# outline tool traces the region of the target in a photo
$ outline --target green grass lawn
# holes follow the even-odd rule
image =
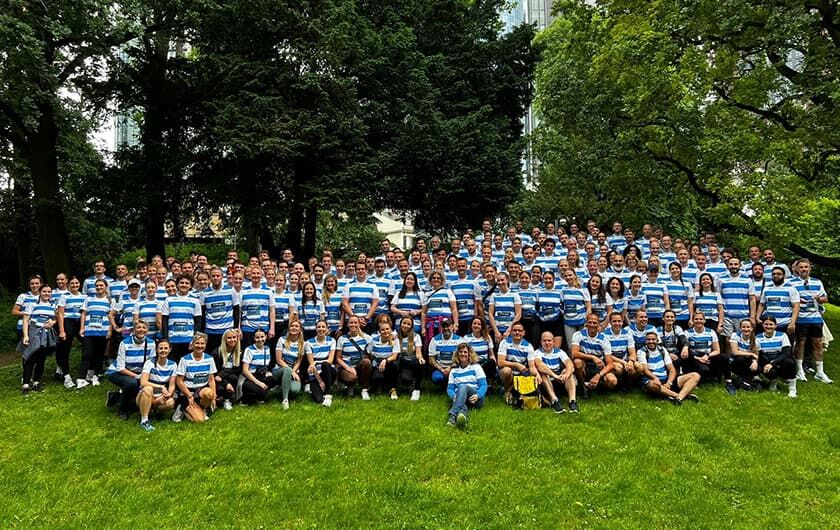
[[[419,403],[375,397],[371,402],[338,398],[329,410],[299,399],[284,413],[277,402],[219,413],[206,425],[158,421],[156,431],[147,435],[132,421],[122,422],[102,404],[109,385],[69,393],[51,383],[43,394],[23,398],[18,391],[18,366],[0,368],[0,526],[159,528],[216,525],[221,527],[530,528],[607,527],[629,528],[840,527],[840,416],[836,406],[840,384],[800,383],[800,398],[791,401],[784,393],[741,393],[731,399],[719,385],[700,388],[701,404],[687,403],[681,408],[637,394],[596,397],[583,403],[581,416],[555,415],[549,410],[513,411],[495,397],[473,416],[465,433],[445,426],[447,399],[425,392]],[[840,345],[836,342],[828,356],[827,372],[840,381]],[[840,309],[830,308],[830,325],[840,336]]]

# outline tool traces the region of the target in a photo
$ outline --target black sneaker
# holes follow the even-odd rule
[[[689,393],[685,398],[685,400],[691,401],[697,403],[701,402],[700,401],[700,397],[693,393]]]
[[[674,397],[669,397],[673,405],[678,406],[682,406],[683,402],[681,399]]]
[[[753,388],[751,384],[745,380],[740,382],[740,386],[742,390],[749,391],[753,390]]]
[[[129,419],[129,413],[128,413],[124,411],[120,411],[118,414],[119,419],[126,421]]]
[[[352,386],[348,386],[346,390],[346,397],[348,398],[352,398],[354,395],[354,387]]]
[[[106,395],[106,407],[111,408],[115,406],[119,403],[120,397],[120,393],[117,391],[108,391]]]
[[[34,382],[31,388],[33,392],[42,392],[44,391],[43,386],[39,383],[41,382]]]
[[[454,415],[450,415],[446,424],[447,426],[451,427],[455,427],[456,425],[456,418]]]
[[[552,403],[551,407],[555,413],[560,414],[566,413],[566,409],[564,408],[559,400],[557,400]]]
[[[735,396],[737,394],[737,390],[735,386],[732,382],[733,381],[728,381],[726,384],[726,389],[727,393],[731,396]]]
[[[53,379],[58,382],[63,382],[64,378],[63,374],[60,372],[57,371],[53,373]]]
[[[578,414],[579,412],[579,408],[577,402],[573,400],[569,402],[569,410],[571,413]]]
[[[29,386],[28,385],[24,385],[21,389],[21,393],[23,396],[27,396],[30,394],[31,390]]]
[[[582,385],[581,393],[581,397],[584,399],[589,399],[590,395],[590,390],[587,384]]]

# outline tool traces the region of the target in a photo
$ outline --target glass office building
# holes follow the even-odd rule
[[[553,21],[552,14],[553,0],[514,0],[509,9],[500,13],[500,17],[503,24],[503,32],[508,32],[522,24],[535,24],[537,32],[544,29]],[[523,171],[526,183],[532,182],[536,171],[537,162],[532,152],[529,141],[523,160]],[[533,107],[529,106],[523,119],[523,130],[526,135],[530,135],[536,127],[538,122]]]

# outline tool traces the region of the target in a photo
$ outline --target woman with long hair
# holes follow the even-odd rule
[[[241,395],[241,386],[239,380],[242,370],[242,354],[238,331],[234,329],[230,329],[224,332],[220,345],[211,354],[217,367],[218,371],[215,375],[216,385],[218,397],[223,400],[222,405],[225,410],[232,410],[232,404],[237,401]]]
[[[279,381],[281,396],[281,405],[284,410],[289,409],[289,396],[293,397],[300,393],[303,370],[301,369],[302,361],[305,356],[305,342],[302,331],[302,327],[299,319],[293,318],[290,322],[286,336],[279,340],[276,347],[275,357],[274,378]]]
[[[69,359],[74,339],[83,342],[79,334],[81,313],[86,297],[81,291],[81,281],[74,275],[68,282],[68,291],[59,298],[56,312],[58,321],[58,343],[56,347],[56,362],[59,369],[63,372],[64,387],[68,389],[76,388],[70,373]]]
[[[396,337],[400,349],[399,364],[400,372],[410,374],[411,380],[411,401],[418,401],[420,398],[420,388],[426,362],[423,354],[421,336],[415,331],[416,327],[413,318],[407,316],[400,319]]]

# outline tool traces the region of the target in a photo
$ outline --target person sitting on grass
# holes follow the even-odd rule
[[[136,403],[140,411],[140,426],[148,433],[155,429],[148,418],[152,409],[159,411],[168,411],[173,409],[175,405],[176,376],[177,364],[168,358],[171,347],[167,339],[162,339],[157,344],[155,358],[146,360],[143,367],[140,382],[140,390],[136,398]]]
[[[211,354],[219,371],[214,376],[218,394],[217,399],[223,399],[222,405],[225,410],[231,410],[233,402],[237,401],[241,390],[239,383],[239,378],[242,372],[241,362],[242,358],[238,330],[230,329],[223,333],[220,346]]]
[[[729,339],[730,343],[729,351],[731,352],[732,364],[732,371],[741,378],[740,387],[745,390],[757,390],[758,367],[759,355],[759,351],[756,341],[755,329],[753,323],[750,319],[742,319],[739,324],[739,331],[733,332]]]
[[[524,338],[525,332],[524,324],[516,320],[510,327],[510,336],[502,340],[499,346],[498,357],[499,374],[505,393],[505,401],[509,406],[515,402],[512,391],[514,384],[514,377],[518,375],[529,375],[528,358],[534,354],[534,347]]]
[[[353,314],[347,318],[347,333],[339,337],[337,341],[336,360],[335,365],[338,371],[338,380],[347,386],[347,397],[352,397],[354,393],[354,387],[357,382],[361,384],[362,392],[361,396],[363,400],[369,400],[369,390],[372,367],[370,360],[366,355],[367,348],[372,338],[362,331],[359,317]]]
[[[769,382],[769,389],[775,392],[777,388],[777,379],[781,378],[787,382],[789,388],[788,397],[797,398],[796,377],[796,363],[794,359],[790,342],[787,334],[777,330],[777,322],[775,317],[767,316],[762,323],[763,332],[756,337],[756,342],[759,352],[756,369],[760,376],[766,378]]]
[[[106,378],[119,388],[119,391],[108,391],[106,403],[109,407],[119,402],[118,413],[120,419],[127,420],[134,407],[139,389],[139,384],[143,368],[147,360],[155,356],[156,347],[154,341],[147,335],[148,325],[144,320],[137,320],[134,324],[132,333],[120,342],[116,357],[106,371]]]
[[[271,362],[271,355],[269,347],[266,343],[267,333],[260,329],[254,332],[254,342],[245,349],[242,362],[242,402],[248,404],[257,402],[264,403],[267,399],[269,390],[276,384],[272,372],[268,369]]]
[[[281,396],[281,405],[284,410],[288,410],[290,394],[292,398],[301,392],[301,365],[305,352],[305,342],[303,338],[301,321],[295,315],[289,321],[287,334],[277,342],[275,357],[276,364],[273,370],[275,379],[279,381]]]
[[[541,334],[540,348],[535,351],[533,355],[528,358],[529,371],[537,377],[538,383],[542,385],[548,395],[551,406],[555,413],[561,414],[566,412],[558,397],[563,388],[569,399],[569,410],[574,413],[580,412],[576,401],[576,379],[574,375],[574,363],[564,350],[555,346],[555,338],[551,332],[546,331]]]
[[[613,372],[615,365],[613,360],[610,342],[604,334],[600,332],[600,321],[597,314],[591,313],[586,317],[585,330],[574,332],[571,348],[572,355],[578,380],[583,389],[583,398],[588,397],[589,390],[593,390],[600,387],[609,390],[615,389],[619,381]]]
[[[457,346],[456,361],[449,372],[447,389],[447,393],[453,403],[449,410],[447,425],[452,426],[457,426],[462,429],[466,427],[468,419],[468,411],[470,407],[479,408],[483,405],[487,389],[487,382],[483,369],[478,363],[478,356],[468,343],[461,343]]]
[[[378,321],[379,332],[373,336],[367,347],[367,351],[372,367],[371,382],[374,387],[388,388],[390,399],[394,400],[398,399],[397,382],[399,367],[398,361],[400,353],[400,344],[396,339],[391,327],[390,318],[386,315]],[[363,389],[364,392],[369,389]]]
[[[627,329],[623,327],[624,315],[618,312],[614,312],[610,314],[608,327],[603,333],[610,342],[612,356],[614,365],[614,372],[624,388],[632,382],[636,380],[638,371],[635,341],[632,335]]]
[[[216,399],[216,387],[214,375],[217,371],[213,358],[205,353],[207,338],[205,334],[196,332],[193,337],[191,352],[183,357],[179,361],[176,373],[179,396],[172,420],[176,422],[181,422],[185,414],[190,421],[202,421],[208,418],[214,411]],[[193,405],[198,405],[204,412],[193,416]]]
[[[423,356],[422,343],[421,337],[415,330],[414,319],[411,317],[402,317],[399,321],[399,326],[396,339],[399,345],[400,351],[399,364],[400,372],[406,374],[410,374],[411,384],[411,401],[419,401],[421,393],[420,388],[425,368],[426,361]]]
[[[718,373],[722,372],[721,363],[725,361],[728,365],[728,358],[722,359],[717,333],[705,327],[706,316],[698,310],[692,317],[692,327],[686,330],[687,350],[682,353],[682,373],[697,372],[704,379],[708,379]]]
[[[332,403],[332,388],[335,377],[335,369],[333,365],[336,351],[336,340],[328,335],[329,327],[325,320],[319,320],[316,325],[316,336],[306,341],[305,350],[308,362],[308,375],[312,398],[315,403],[321,404],[325,407],[330,407]]]
[[[658,343],[659,337],[655,330],[645,334],[645,347],[637,352],[641,371],[643,388],[650,394],[662,396],[672,401],[674,405],[681,405],[685,399],[698,402],[699,398],[691,392],[700,383],[700,376],[697,372],[693,372],[678,376],[668,352]]]

